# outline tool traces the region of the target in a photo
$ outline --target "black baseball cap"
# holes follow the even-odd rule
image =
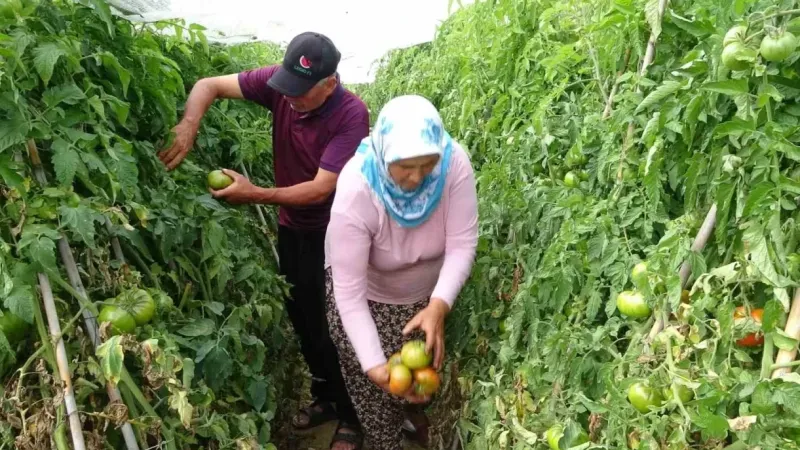
[[[290,97],[299,97],[308,92],[317,83],[323,79],[332,75],[336,72],[341,55],[331,40],[322,34],[313,32],[305,32],[292,39],[287,48],[282,65],[266,84],[281,94]]]

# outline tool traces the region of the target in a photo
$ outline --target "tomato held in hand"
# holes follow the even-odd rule
[[[440,379],[438,373],[430,367],[426,367],[414,371],[415,390],[419,394],[428,396],[434,393],[439,389],[440,383]]]
[[[398,396],[402,396],[408,391],[412,384],[412,373],[407,367],[401,364],[397,364],[390,367],[390,374],[389,389],[391,393]]]
[[[112,335],[128,333],[132,332],[136,327],[136,322],[133,316],[123,309],[115,305],[105,305],[101,310],[98,319],[100,324],[107,322],[111,324],[110,330]]]
[[[758,332],[756,333],[750,333],[743,338],[736,341],[738,345],[745,347],[756,347],[762,345],[764,341],[764,337],[762,332]],[[745,307],[741,306],[736,308],[734,315],[734,323],[744,321],[746,317],[746,311]],[[756,323],[761,324],[763,316],[763,309],[751,309],[750,316]]]
[[[628,398],[630,402],[639,412],[644,413],[649,412],[651,407],[657,408],[661,406],[663,400],[659,392],[643,382],[637,382],[630,386],[628,393]]]
[[[398,353],[393,354],[390,358],[388,362],[389,367],[391,368],[397,365],[403,364],[401,355],[398,351]]]
[[[207,180],[208,186],[214,190],[218,190],[223,189],[229,186],[233,183],[233,179],[227,175],[221,170],[214,170],[208,174]]]
[[[426,351],[426,343],[420,340],[414,340],[404,344],[401,350],[401,355],[402,363],[410,369],[414,370],[430,366],[432,359],[432,355]]]

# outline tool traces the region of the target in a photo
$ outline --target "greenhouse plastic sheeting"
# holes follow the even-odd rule
[[[111,4],[124,16],[133,21],[153,21],[178,18],[205,26],[209,40],[230,43],[253,41],[269,41],[285,45],[294,36],[305,31],[317,31],[330,37],[341,51],[340,74],[344,83],[359,83],[372,81],[378,60],[391,49],[407,47],[432,40],[440,23],[448,17],[449,0],[411,0],[397,1],[375,0],[316,0],[294,1],[254,0],[109,0]],[[458,7],[458,1],[453,1],[452,10]]]

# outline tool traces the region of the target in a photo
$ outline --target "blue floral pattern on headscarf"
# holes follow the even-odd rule
[[[420,96],[409,95],[395,98],[386,104],[381,112],[371,135],[363,140],[357,152],[364,155],[361,171],[373,191],[383,203],[389,215],[399,224],[404,227],[416,227],[425,222],[435,210],[441,200],[449,167],[452,149],[452,139],[443,127],[440,115],[434,106],[426,99]],[[390,164],[400,160],[436,154],[440,157],[433,171],[423,179],[422,183],[413,191],[405,191],[391,179],[388,169]]]

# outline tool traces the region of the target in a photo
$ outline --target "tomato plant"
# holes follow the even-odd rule
[[[22,319],[9,311],[0,311],[3,315],[0,315],[0,330],[11,345],[22,340],[30,329],[30,325]]]

